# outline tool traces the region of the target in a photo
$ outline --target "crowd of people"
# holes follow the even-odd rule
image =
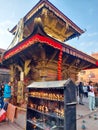
[[[94,82],[90,81],[88,82],[82,83],[84,82],[79,82],[79,84],[77,86],[77,95],[79,99],[78,98],[78,102],[80,105],[84,105],[83,100],[83,98],[88,98],[89,106],[88,106],[90,111],[95,111],[96,110],[95,101],[95,92],[96,84]]]

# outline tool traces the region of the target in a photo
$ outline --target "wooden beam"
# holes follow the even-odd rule
[[[55,51],[51,57],[50,60],[48,60],[47,64],[51,62],[52,60],[53,62],[53,60],[57,54],[58,52],[58,50],[55,50]]]
[[[66,56],[63,58],[62,64],[63,64],[67,61],[68,57],[68,55],[64,55]]]

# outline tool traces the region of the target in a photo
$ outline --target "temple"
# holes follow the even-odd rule
[[[32,82],[35,81],[47,81],[62,80],[70,78],[74,81],[76,81],[78,72],[79,72],[84,69],[94,68],[98,68],[98,63],[96,59],[64,43],[67,41],[80,36],[80,35],[85,32],[81,29],[73,22],[59,10],[51,3],[47,0],[41,0],[22,18],[21,18],[17,25],[11,30],[10,31],[14,36],[15,34],[14,38],[9,46],[3,55],[2,62],[10,68],[10,78],[13,83],[14,83],[15,91],[16,91],[14,95],[17,97],[17,103],[20,103],[25,99],[26,95],[26,86]]]

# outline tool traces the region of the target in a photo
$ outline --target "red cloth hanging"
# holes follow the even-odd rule
[[[0,122],[4,121],[5,119],[6,121],[6,114],[7,114],[5,110],[3,109],[1,109],[0,114]]]

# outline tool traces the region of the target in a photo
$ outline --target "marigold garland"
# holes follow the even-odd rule
[[[62,75],[61,77],[62,73],[61,75],[61,68],[62,58],[62,54],[63,54],[61,49],[59,54],[58,61],[58,80],[61,80],[62,79]]]

